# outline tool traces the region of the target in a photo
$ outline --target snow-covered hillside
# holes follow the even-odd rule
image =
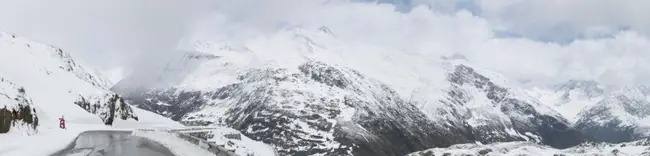
[[[570,80],[564,83],[547,88],[535,88],[528,91],[529,94],[539,99],[540,102],[547,105],[564,116],[569,122],[574,123],[580,118],[579,114],[583,109],[591,107],[603,99],[605,95],[607,95],[605,88],[597,82],[590,80]]]
[[[457,125],[465,125],[472,132],[473,138],[484,143],[491,142],[502,141],[523,140],[542,143],[556,147],[565,148],[579,143],[584,140],[584,136],[570,125],[563,116],[553,110],[527,94],[523,90],[516,88],[509,88],[506,79],[500,78],[498,74],[476,69],[463,64],[456,64],[448,76],[450,86],[446,91],[445,100],[440,101],[447,107],[440,107],[435,113],[436,116],[446,118],[438,122],[450,122]]]
[[[586,143],[573,147],[565,149],[556,149],[551,147],[528,142],[516,142],[498,143],[482,145],[483,144],[460,144],[445,148],[435,148],[412,153],[407,156],[435,156],[439,155],[446,156],[458,156],[479,155],[502,156],[518,156],[522,155],[531,156],[592,156],[596,155],[601,156],[650,156],[650,140],[645,139],[636,141],[618,144],[596,143]]]
[[[110,83],[100,75],[96,74],[89,69],[75,62],[69,54],[60,49],[39,43],[7,33],[0,33],[0,75],[18,85],[23,86],[33,100],[34,106],[39,115],[39,117],[43,123],[57,123],[58,118],[62,116],[66,118],[69,122],[101,122],[107,124],[112,124],[115,118],[122,120],[138,120],[137,115],[133,113],[131,107],[121,102],[120,97],[107,89]]]
[[[400,155],[429,148],[469,142],[522,141],[526,140],[550,145],[556,147],[568,147],[582,142],[585,137],[571,125],[563,116],[520,89],[514,87],[500,74],[473,66],[460,55],[436,59],[416,53],[409,53],[396,49],[386,49],[371,45],[347,43],[337,38],[335,33],[323,27],[315,29],[290,29],[268,36],[264,36],[242,43],[200,41],[194,46],[198,52],[184,53],[173,59],[155,74],[133,75],[119,82],[113,89],[126,95],[129,100],[140,108],[152,111],[189,125],[225,125],[238,130],[250,138],[271,144],[282,154],[369,155]],[[145,81],[152,84],[142,85]]]
[[[133,107],[126,103],[120,95],[108,90],[110,83],[100,74],[78,63],[67,53],[61,49],[40,43],[8,33],[0,33],[0,141],[0,155],[6,156],[43,155],[48,155],[62,148],[75,138],[79,133],[88,130],[124,128],[183,127],[179,123],[156,114]],[[66,121],[66,129],[59,129],[59,117],[64,117]]]
[[[538,89],[528,91],[533,95],[568,119],[575,127],[587,135],[593,137],[594,141],[603,141],[612,143],[616,143],[632,141],[650,136],[650,121],[648,116],[650,115],[650,100],[648,97],[650,90],[644,86],[634,86],[619,88],[610,87],[608,88],[604,87],[597,82],[588,80],[571,80],[567,82],[548,89]]]
[[[138,103],[143,108],[149,109],[176,119],[188,125],[223,125],[232,126],[251,138],[273,144],[281,154],[315,154],[346,155],[355,154],[397,155],[434,145],[450,145],[457,142],[468,142],[462,135],[452,133],[449,129],[454,127],[437,126],[431,122],[412,104],[400,98],[388,87],[353,70],[327,65],[320,62],[309,62],[293,69],[251,69],[239,76],[239,82],[234,83],[213,91],[190,91],[174,89],[151,92],[140,98],[134,98],[134,103]],[[170,105],[158,105],[166,102]]]

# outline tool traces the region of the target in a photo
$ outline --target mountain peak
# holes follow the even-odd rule
[[[633,86],[625,86],[621,89],[616,92],[615,94],[622,94],[630,96],[639,97],[645,98],[646,96],[650,95],[650,87],[642,85],[635,85]]]
[[[588,98],[589,99],[600,96],[604,95],[605,91],[603,86],[599,83],[593,80],[570,80],[563,84],[554,86],[554,89],[556,93],[563,93],[563,96],[566,100],[566,98],[570,98],[572,93],[577,93]]]

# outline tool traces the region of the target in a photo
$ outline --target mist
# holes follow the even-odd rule
[[[344,43],[376,45],[386,49],[399,49],[433,58],[443,55],[462,54],[474,63],[501,73],[517,81],[557,83],[571,79],[587,79],[615,85],[640,84],[650,84],[650,65],[646,62],[650,57],[648,10],[643,7],[649,2],[640,0],[624,0],[616,3],[604,0],[488,0],[273,0],[95,0],[91,1],[77,0],[50,1],[46,0],[0,0],[0,31],[5,31],[63,48],[81,61],[107,74],[116,80],[137,70],[143,75],[170,59],[177,56],[175,52],[192,50],[188,41],[205,40],[219,42],[239,42],[244,44],[256,38],[273,36],[278,30],[296,27],[312,27],[328,26]]]
[[[212,3],[207,0],[102,0],[59,0],[55,1],[47,0],[0,0],[0,31],[9,32],[64,49],[86,64],[104,71],[119,71],[128,72],[137,67],[144,67],[151,64],[157,64],[177,48],[178,42],[187,33],[188,29],[199,15],[211,9]]]

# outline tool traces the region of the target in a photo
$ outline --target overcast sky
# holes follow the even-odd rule
[[[187,0],[59,0],[0,0],[0,31],[8,31],[66,49],[86,63],[107,73],[117,80],[128,69],[161,59],[167,54],[174,51],[183,37],[200,37],[218,40],[235,40],[273,32],[286,27],[326,25],[350,40],[424,52],[447,54],[458,53],[466,55],[471,61],[505,74],[514,79],[545,83],[570,79],[593,79],[608,84],[624,85],[629,84],[650,83],[650,43],[648,39],[650,32],[650,1],[641,0],[391,0]]]

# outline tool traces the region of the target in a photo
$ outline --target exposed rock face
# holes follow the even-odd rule
[[[110,85],[108,80],[98,73],[91,72],[91,71],[76,63],[69,53],[66,52],[59,48],[55,48],[56,50],[51,55],[59,62],[58,67],[60,69],[73,74],[78,78],[89,83],[94,86],[104,89],[108,89]]]
[[[497,85],[488,78],[476,72],[473,68],[463,65],[455,65],[455,71],[449,74],[448,79],[451,85],[448,91],[447,99],[442,102],[452,109],[442,112],[443,116],[455,116],[458,120],[451,120],[460,125],[468,125],[466,129],[472,133],[471,138],[485,143],[507,141],[517,141],[530,140],[535,141],[558,148],[566,148],[580,143],[585,140],[585,136],[579,131],[570,127],[569,123],[561,116],[533,100],[527,100],[519,95],[515,95],[510,89]]]
[[[29,129],[36,129],[38,125],[38,118],[34,107],[31,100],[26,94],[26,90],[24,88],[15,86],[13,83],[0,77],[0,133],[6,133],[10,131],[12,127],[26,127]]]
[[[90,113],[98,115],[106,125],[112,125],[115,118],[121,119],[122,120],[126,120],[131,119],[138,120],[138,118],[133,111],[129,105],[125,102],[123,98],[116,94],[108,94],[103,97],[95,97],[85,98],[82,96],[80,96],[79,100],[74,103],[83,108]]]

